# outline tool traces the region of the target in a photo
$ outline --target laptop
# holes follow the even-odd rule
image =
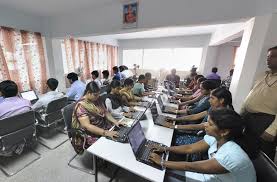
[[[149,157],[152,151],[152,147],[150,146],[156,146],[158,145],[162,147],[166,147],[166,146],[160,143],[149,140],[146,139],[144,133],[140,124],[140,122],[137,122],[128,134],[128,139],[132,149],[137,161],[141,162],[158,169],[162,170],[162,167],[156,164],[149,160]],[[162,153],[162,156],[164,160],[166,160],[168,155],[168,153]]]
[[[166,117],[168,116],[160,115],[158,113],[156,102],[153,102],[150,108],[154,124],[158,125],[163,126],[163,125],[166,121]]]
[[[38,99],[38,97],[36,93],[34,92],[36,91],[30,90],[29,91],[25,91],[20,93],[20,96],[25,99],[30,101],[32,103],[30,104],[35,104]]]
[[[113,129],[113,131],[117,131],[119,135],[119,137],[115,138],[114,137],[114,141],[122,143],[124,143],[128,142],[128,140],[127,135],[131,129],[135,124],[136,123],[141,120],[142,117],[145,116],[145,111],[146,113],[147,107],[142,113],[141,111],[139,115],[137,115],[137,116],[134,120],[132,125],[131,126],[127,126],[117,127],[115,126]],[[120,122],[121,122],[125,119],[123,118]],[[108,139],[110,139],[109,137]]]
[[[137,106],[142,107],[149,108],[151,104],[152,103],[147,101],[145,102],[139,102],[139,105]]]
[[[132,118],[139,118],[137,117],[141,116],[140,119],[141,120],[146,120],[147,118],[145,114],[144,115],[144,111],[134,111],[136,112],[131,112],[132,116]]]
[[[177,107],[173,107],[164,105],[162,99],[160,95],[157,99],[157,100],[162,112],[165,113],[172,114],[176,114],[176,112],[173,112],[178,109]]]

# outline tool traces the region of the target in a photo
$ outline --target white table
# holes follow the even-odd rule
[[[148,180],[158,182],[162,182],[165,174],[165,170],[159,170],[143,163],[137,161],[131,147],[129,143],[124,144],[122,143],[115,142],[104,137],[102,137],[89,147],[87,151],[98,157],[110,162],[116,165]],[[173,129],[166,128],[161,126],[154,125],[151,114],[150,109],[146,111],[147,120],[140,121],[146,137],[147,139],[155,141],[161,143],[170,147],[173,134]]]

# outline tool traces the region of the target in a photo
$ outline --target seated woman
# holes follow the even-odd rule
[[[172,171],[168,170],[168,174],[165,178],[165,181],[176,182],[182,181],[177,177],[184,178],[191,173],[183,171],[197,172],[198,177],[200,177],[205,181],[243,182],[256,182],[256,178],[255,169],[249,157],[252,157],[253,152],[250,148],[251,142],[246,142],[244,134],[243,136],[244,123],[239,114],[232,110],[224,108],[213,110],[209,113],[208,121],[205,126],[205,130],[207,134],[204,139],[194,144],[166,148],[157,146],[153,153],[150,156],[150,160],[164,168],[173,169]],[[185,154],[191,154],[199,152],[204,152],[208,151],[208,160],[194,162],[176,161],[163,161],[157,152],[163,152],[168,151],[172,153]]]
[[[207,81],[209,80],[202,82],[200,85],[201,92],[203,96],[203,98],[192,106],[186,107],[185,109],[179,110],[176,111],[177,114],[184,114],[188,115],[192,114],[196,114],[209,109],[210,107],[209,99],[210,97],[210,93],[214,88],[215,90],[216,86],[214,82],[212,81]]]
[[[201,90],[200,86],[203,81],[206,81],[206,78],[202,77],[200,77],[197,81],[197,88],[198,88],[192,95],[178,96],[174,97],[177,99],[180,99],[181,101],[182,102],[178,105],[181,106],[192,104],[199,101],[204,96],[201,94]]]
[[[87,148],[95,142],[98,138],[102,136],[106,136],[111,138],[118,137],[118,133],[114,131],[108,131],[114,125],[119,126],[119,123],[113,118],[109,112],[107,112],[103,104],[100,100],[100,90],[97,84],[93,82],[88,83],[85,90],[84,96],[77,102],[73,113],[72,120],[72,128],[76,129],[80,129],[84,130],[87,134],[86,142],[84,147]],[[72,139],[72,143],[76,151],[80,150],[81,153],[84,144],[80,141],[80,137],[76,137]]]
[[[124,106],[121,96],[119,94],[120,88],[120,81],[116,80],[113,80],[110,85],[110,90],[109,88],[108,93],[105,97],[105,104],[108,111],[109,112],[110,112],[113,117],[117,119],[121,119],[124,116],[129,117],[133,116],[129,112],[130,110],[133,111],[133,109],[126,106]]]
[[[204,130],[205,128],[205,124],[207,120],[208,116],[208,112],[220,108],[224,108],[233,109],[232,102],[232,95],[230,91],[229,91],[225,88],[217,88],[211,92],[209,102],[211,106],[209,110],[196,114],[185,116],[178,118],[168,118],[166,119],[172,121],[176,121],[175,125],[169,122],[167,122],[163,125],[169,128],[173,128],[179,131],[188,131],[195,130],[197,132],[200,130]],[[178,145],[191,144],[201,140],[204,137],[194,135],[186,134],[176,134],[176,138],[175,145]],[[177,122],[187,122],[191,123],[193,122],[197,122],[202,119],[203,119],[201,123],[199,124],[191,124],[177,125]]]
[[[135,96],[132,91],[132,89],[134,85],[134,81],[132,79],[128,78],[124,81],[124,88],[122,88],[119,92],[125,105],[128,106],[135,106],[139,105],[139,102],[142,102],[142,98],[140,97]]]

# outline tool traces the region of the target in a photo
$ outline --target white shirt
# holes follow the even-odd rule
[[[102,85],[102,84],[101,80],[99,78],[95,78],[97,79],[93,80],[98,86],[100,89]]]
[[[121,107],[123,106],[118,107],[117,109],[113,109],[112,107],[112,103],[110,99],[108,98],[106,98],[105,103],[107,109],[115,119],[121,119],[123,117],[123,113],[125,112],[129,112],[129,108],[125,106]]]
[[[229,173],[221,174],[205,174],[204,173],[205,181],[222,182],[256,182],[256,175],[254,167],[251,161],[248,156],[240,146],[234,142],[233,141],[229,141],[224,144],[218,149],[217,148],[217,142],[215,138],[211,136],[207,135],[205,135],[204,140],[210,147],[208,151],[208,155],[210,160],[212,158],[216,159],[219,164],[227,170],[229,171]]]
[[[125,76],[122,77],[126,78],[129,78],[133,76],[134,75],[132,71],[130,70],[125,70],[120,73]]]
[[[47,107],[47,106],[51,101],[56,100],[65,96],[61,93],[56,91],[50,91],[40,97],[38,101],[32,106],[32,109],[35,110],[41,108],[43,106]]]

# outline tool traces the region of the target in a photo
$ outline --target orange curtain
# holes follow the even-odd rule
[[[107,70],[111,71],[112,67],[116,65],[118,61],[118,47],[109,45],[78,40],[71,38],[70,39],[66,39],[64,40],[66,57],[66,61],[68,69],[68,72],[77,72],[79,68],[80,69],[82,70],[81,78],[87,80],[91,78],[91,77],[90,73],[94,70],[98,70],[100,72],[107,69]],[[101,78],[101,73],[100,76]]]
[[[46,90],[45,86],[46,78],[46,68],[44,50],[43,45],[42,38],[40,33],[34,33],[26,31],[21,30],[21,31],[6,27],[0,27],[0,43],[1,47],[0,52],[0,70],[1,68],[0,76],[1,80],[9,79],[15,81],[18,86],[20,91],[32,89],[40,93],[44,93]]]

